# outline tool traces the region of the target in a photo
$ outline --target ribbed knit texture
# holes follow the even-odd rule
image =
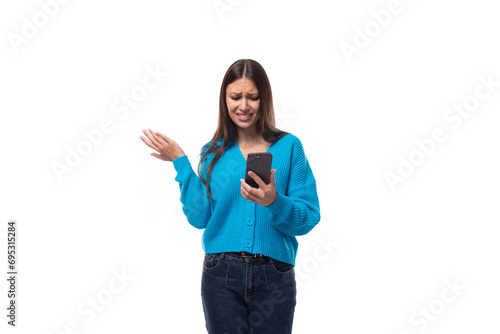
[[[294,265],[298,247],[296,237],[308,233],[320,220],[320,211],[315,179],[300,140],[289,132],[279,140],[271,145],[267,151],[273,154],[272,169],[276,169],[275,177],[277,197],[272,204],[265,206],[246,200],[241,194],[241,179],[245,179],[246,161],[235,140],[233,141],[215,165],[211,175],[210,186],[215,203],[209,202],[205,186],[193,169],[186,154],[172,161],[177,174],[175,179],[179,184],[182,209],[189,223],[199,229],[205,229],[202,239],[202,247],[205,253],[212,253],[242,251],[266,255],[275,259]],[[205,165],[208,166],[215,153],[210,153],[200,166],[200,175]],[[205,180],[208,172],[208,167],[204,175]],[[208,149],[203,147],[202,155]],[[222,146],[222,138],[217,145]]]

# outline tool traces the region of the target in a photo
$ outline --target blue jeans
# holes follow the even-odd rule
[[[261,257],[251,258],[232,253],[215,253],[213,254],[205,254],[201,285],[201,294],[207,329],[209,334],[288,334],[292,333],[293,316],[296,303],[296,291],[295,270],[293,265],[267,257]]]

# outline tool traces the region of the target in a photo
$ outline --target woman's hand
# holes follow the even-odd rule
[[[259,188],[254,188],[247,183],[244,179],[241,179],[241,193],[244,198],[251,201],[264,206],[267,206],[273,203],[277,196],[277,193],[275,187],[275,177],[276,169],[272,169],[270,176],[270,184],[265,184],[263,180],[255,173],[250,171],[249,174],[256,183],[258,184]]]
[[[152,131],[150,128],[148,131],[142,130],[143,132],[149,140],[146,139],[142,136],[140,136],[141,140],[148,146],[156,150],[159,154],[155,153],[151,153],[151,155],[159,159],[166,161],[172,161],[186,154],[184,152],[181,148],[174,140],[161,133]]]

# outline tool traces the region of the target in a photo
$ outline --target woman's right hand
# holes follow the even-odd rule
[[[185,154],[181,147],[172,139],[161,133],[153,131],[150,129],[147,130],[142,130],[143,132],[149,140],[146,139],[142,136],[140,136],[141,140],[148,146],[152,148],[159,153],[151,153],[151,155],[159,159],[166,161],[172,161],[184,155]]]

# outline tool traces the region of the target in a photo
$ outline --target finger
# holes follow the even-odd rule
[[[242,179],[242,186],[243,190],[248,198],[250,200],[259,204],[262,199],[263,195],[263,190],[255,188],[246,183],[244,179]]]
[[[157,152],[158,150],[158,148],[152,143],[143,137],[141,136],[140,135],[141,141],[142,139],[144,143],[151,148],[156,150]]]
[[[144,130],[142,130],[144,135],[145,136],[139,136],[141,139],[142,140],[146,143],[149,143],[149,141],[146,134],[145,135]]]
[[[248,195],[247,197],[247,192],[242,188],[244,187],[240,187],[240,192],[243,197],[248,200],[249,200]]]
[[[154,153],[149,154],[159,159],[164,160],[165,160],[160,154]]]
[[[259,190],[251,186],[243,179],[241,179],[241,184],[244,189],[249,193],[252,195],[257,196]]]
[[[161,146],[160,141],[160,137],[155,134],[151,129],[148,129],[150,136],[151,134],[152,139],[151,139],[153,143],[159,147]]]
[[[165,135],[159,132],[155,132],[156,134],[168,143],[171,144],[172,139]]]
[[[254,202],[257,202],[259,199],[259,197],[252,194],[242,185],[241,189],[241,193],[245,199],[250,200]],[[250,187],[253,189],[255,188]]]
[[[147,138],[148,140],[149,138],[150,143],[154,144],[153,138],[151,133],[148,131],[143,129],[142,131]]]
[[[159,132],[154,131],[150,129],[148,129],[150,133],[155,139],[159,140],[163,140],[164,138],[161,136],[160,136]]]
[[[258,176],[255,172],[249,171],[249,174],[252,179],[258,184],[259,188],[262,188],[266,186],[265,182]]]

